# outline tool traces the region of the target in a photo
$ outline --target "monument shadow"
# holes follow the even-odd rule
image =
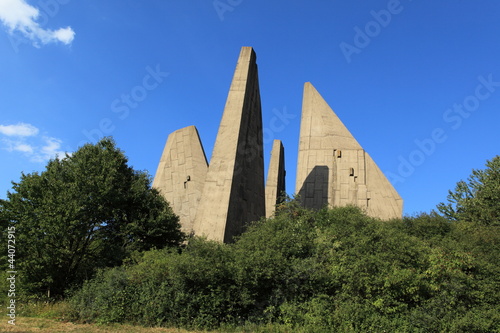
[[[320,166],[315,166],[308,175],[305,180],[298,194],[302,205],[307,208],[318,210],[328,205],[328,200],[329,168],[325,164]]]

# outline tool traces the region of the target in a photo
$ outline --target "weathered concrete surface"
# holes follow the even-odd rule
[[[400,218],[402,214],[402,199],[378,167],[316,90],[310,83],[306,83],[304,89],[296,183],[296,192],[300,195],[303,205],[310,208],[318,209],[326,205],[333,206],[341,206],[349,204],[357,205],[362,208],[371,216],[385,219],[390,218]]]
[[[276,205],[279,204],[285,191],[285,171],[284,148],[280,140],[274,140],[271,153],[271,157],[268,169],[268,173],[265,190],[266,200],[266,217],[270,217],[274,214]]]
[[[158,189],[160,192],[170,204],[175,214],[179,215],[181,225],[184,232],[188,233],[192,232],[195,215],[201,195],[208,167],[206,157],[199,136],[197,129],[193,126],[189,126],[178,130],[170,134],[167,140],[153,183],[153,187]]]
[[[246,223],[259,219],[265,215],[265,200],[263,154],[262,121],[260,96],[256,60],[256,55],[251,47],[242,47],[226,103],[213,151],[194,225],[195,235],[205,235],[208,239],[226,242],[231,242],[234,236],[239,235],[244,229]]]

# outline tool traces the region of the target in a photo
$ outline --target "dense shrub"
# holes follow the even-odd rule
[[[234,244],[225,245],[193,237],[182,251],[164,250],[148,251],[123,267],[102,271],[95,279],[88,281],[72,300],[81,320],[103,322],[129,322],[151,325],[181,326],[190,328],[245,327],[250,331],[351,332],[500,332],[500,270],[497,262],[500,252],[500,236],[496,227],[473,226],[469,223],[451,222],[434,213],[390,221],[382,221],[367,217],[356,207],[346,207],[314,212],[301,208],[293,202],[282,206],[274,218],[254,222]]]

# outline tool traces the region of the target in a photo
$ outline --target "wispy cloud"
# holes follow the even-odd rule
[[[39,44],[47,44],[53,42],[60,42],[67,45],[73,41],[75,34],[71,27],[61,28],[57,30],[43,29],[37,21],[40,15],[40,10],[30,5],[24,0],[0,0],[0,19],[2,22],[8,29],[10,34],[20,33],[32,41],[34,46],[39,47]]]
[[[8,145],[7,149],[9,152],[16,151],[17,151],[29,154],[33,154],[34,150],[34,149],[31,145],[17,141],[9,140],[2,141]]]
[[[7,151],[20,153],[26,157],[32,162],[43,163],[57,156],[64,157],[66,153],[61,149],[62,145],[62,141],[59,139],[45,135],[39,136],[39,129],[30,124],[23,123],[19,123],[15,125],[0,125],[0,132],[3,136],[0,140],[2,144],[2,149]]]
[[[0,133],[5,135],[8,136],[17,136],[19,137],[34,136],[38,134],[39,130],[35,127],[29,124],[21,123],[19,123],[15,125],[0,125]]]
[[[32,161],[36,162],[40,162],[42,163],[48,160],[57,156],[61,158],[65,156],[65,152],[61,150],[62,141],[58,139],[51,137],[47,137],[45,136],[41,139],[43,140],[43,144],[31,158]]]

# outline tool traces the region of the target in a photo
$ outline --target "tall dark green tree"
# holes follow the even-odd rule
[[[22,175],[20,181],[13,184],[13,191],[8,193],[7,200],[0,201],[0,214],[5,231],[7,226],[15,226],[17,246],[16,261],[22,283],[28,292],[63,295],[66,289],[79,284],[84,280],[91,277],[97,268],[119,265],[132,252],[180,245],[183,237],[177,217],[157,190],[151,188],[151,181],[147,173],[133,169],[122,151],[118,149],[112,139],[105,138],[96,144],[86,144],[73,154],[49,161],[45,171]]]
[[[482,225],[500,226],[500,156],[496,156],[491,160],[486,162],[486,168],[482,170],[473,170],[471,175],[466,182],[462,180],[458,182],[454,191],[449,190],[448,203],[441,203],[436,207],[443,215],[451,220],[458,220],[478,223]]]

